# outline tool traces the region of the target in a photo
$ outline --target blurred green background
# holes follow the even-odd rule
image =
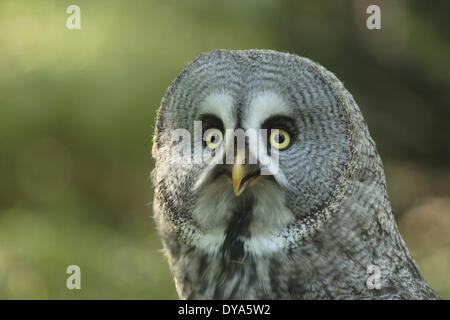
[[[172,280],[151,216],[152,189],[148,178],[153,165],[150,152],[155,112],[169,83],[186,63],[202,52],[218,48],[267,48],[296,53],[313,59],[335,73],[352,93],[365,116],[385,165],[389,191],[400,230],[429,283],[445,298],[450,298],[450,26],[448,1],[349,1],[239,0],[215,1],[185,0],[181,1],[53,0],[33,1],[1,0],[0,5],[0,298],[5,299],[113,299],[154,299],[177,298]],[[67,290],[65,269],[72,264],[80,265],[82,274],[82,290]],[[66,9],[71,3],[81,6],[81,30],[68,30]],[[381,9],[381,30],[368,30],[366,9],[369,4],[378,4]]]

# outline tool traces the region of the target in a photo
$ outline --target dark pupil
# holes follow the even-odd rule
[[[275,137],[275,139],[278,144],[282,144],[285,140],[285,138],[284,134],[280,133]]]
[[[218,139],[218,135],[217,134],[213,134],[215,135],[212,135],[210,141],[211,139],[211,143],[215,143],[216,139]]]

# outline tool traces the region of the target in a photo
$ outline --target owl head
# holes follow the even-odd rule
[[[374,153],[374,146],[358,108],[339,80],[331,73],[312,61],[294,55],[267,50],[216,50],[201,55],[187,65],[169,87],[158,113],[153,148],[156,165],[153,175],[156,191],[157,210],[165,213],[157,218],[167,220],[167,226],[186,241],[208,250],[215,250],[228,242],[241,241],[240,251],[261,252],[270,251],[282,247],[298,245],[302,239],[315,233],[331,214],[349,187],[348,179],[356,179],[355,173],[364,157],[357,158],[357,149],[366,149],[367,154]],[[359,134],[354,134],[357,125]]]
[[[154,215],[174,277],[179,296],[183,298],[250,298],[254,299],[331,298],[439,298],[425,281],[405,245],[396,227],[387,193],[383,167],[360,110],[350,94],[333,74],[312,61],[295,55],[266,50],[217,50],[199,56],[185,67],[168,89],[158,113],[152,153],[156,160],[153,178],[155,188]],[[377,266],[380,273],[380,290],[373,290],[367,286],[366,274],[371,266]]]

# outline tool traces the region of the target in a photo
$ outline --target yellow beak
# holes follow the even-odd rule
[[[231,172],[234,192],[236,196],[240,196],[245,189],[248,183],[248,181],[242,184],[243,178],[247,175],[248,169],[247,165],[245,164],[246,156],[246,150],[238,149],[235,157]]]

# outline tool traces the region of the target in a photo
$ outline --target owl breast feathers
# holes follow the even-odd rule
[[[350,94],[333,74],[310,60],[295,55],[266,50],[216,50],[199,56],[185,67],[169,87],[158,112],[153,147],[156,164],[152,175],[155,188],[154,216],[175,281],[179,297],[183,299],[431,299],[439,297],[427,284],[415,262],[410,255],[396,226],[387,192],[383,166],[360,110]]]

